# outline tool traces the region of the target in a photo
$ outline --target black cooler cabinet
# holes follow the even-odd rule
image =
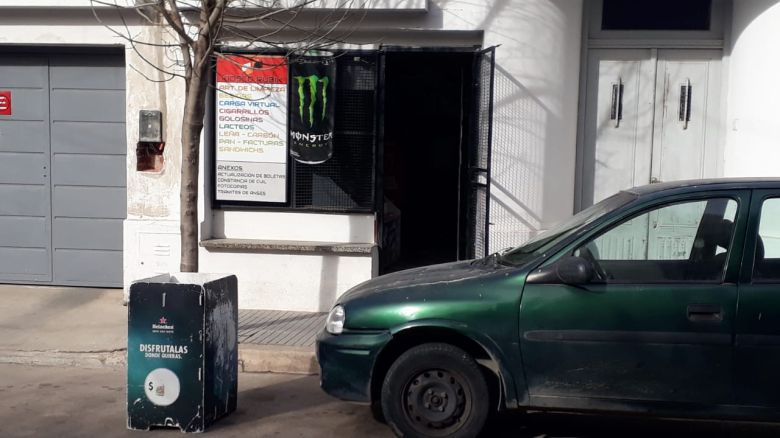
[[[134,282],[130,288],[128,307],[127,415],[129,429],[148,429],[153,426],[177,427],[186,432],[200,432],[216,420],[236,409],[238,361],[238,329],[237,280],[235,276],[189,273],[158,276]]]

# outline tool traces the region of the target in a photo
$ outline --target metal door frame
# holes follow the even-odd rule
[[[493,113],[494,109],[493,100],[495,80],[495,53],[497,46],[492,46],[485,49],[479,50],[475,53],[472,75],[472,116],[469,120],[469,142],[467,151],[470,155],[476,152],[477,156],[467,156],[467,163],[466,174],[468,185],[467,208],[467,246],[464,254],[459,254],[459,259],[481,258],[488,255],[490,248],[490,198],[492,150]],[[482,74],[483,63],[486,55],[490,55],[488,96],[487,101],[487,125],[482,124],[482,99],[484,90],[483,85],[484,78]],[[485,212],[478,211],[478,199],[480,190],[484,190],[485,206]],[[484,248],[478,248],[478,237],[480,230],[483,234]],[[486,151],[480,151],[482,135],[486,136]],[[479,229],[479,219],[480,215],[484,215],[484,231]],[[485,166],[480,166],[479,161],[483,152],[485,156]],[[486,128],[487,132],[482,132],[482,128]],[[484,182],[479,178],[484,175]]]
[[[493,98],[495,79],[495,50],[497,46],[492,46],[484,49],[478,46],[450,47],[412,47],[389,45],[382,45],[379,49],[377,99],[379,108],[383,110],[385,103],[385,80],[386,54],[391,53],[454,53],[473,54],[471,94],[472,100],[470,107],[472,116],[478,115],[479,101],[473,97],[479,97],[480,87],[479,63],[485,53],[491,53],[490,75],[489,82],[490,103],[488,111],[487,154],[487,160],[488,166],[484,169],[473,169],[479,172],[484,172],[487,183],[480,184],[485,188],[486,207],[484,232],[485,236],[485,252],[489,249],[490,174],[490,164],[492,157],[492,138]],[[383,199],[384,189],[384,175],[383,171],[384,153],[384,111],[380,110],[378,115],[376,166],[377,203],[376,214],[376,240],[381,244],[384,231],[383,214],[383,203],[378,201]],[[466,224],[465,234],[459,223],[459,237],[466,236],[465,251],[462,244],[458,242],[457,255],[458,260],[474,258],[476,252],[476,223],[472,225]],[[475,117],[469,117],[469,126],[466,126],[467,134],[464,138],[467,144],[460,146],[468,152],[478,139],[480,123]],[[469,157],[465,155],[461,170],[461,181],[471,181]],[[461,190],[459,198],[470,204],[470,196],[465,196],[471,191]]]

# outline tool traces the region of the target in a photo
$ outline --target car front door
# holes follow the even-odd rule
[[[745,248],[745,256],[740,277],[739,298],[739,308],[736,325],[735,353],[736,367],[735,382],[737,404],[745,406],[770,407],[776,409],[780,406],[780,393],[777,389],[777,373],[780,368],[780,189],[772,190],[756,190],[753,195]]]
[[[717,191],[678,196],[631,207],[629,212],[617,214],[616,219],[583,237],[546,262],[538,272],[554,269],[565,257],[577,256],[591,263],[600,277],[584,284],[565,284],[549,276],[531,274],[523,291],[520,314],[520,343],[531,403],[536,406],[589,407],[587,399],[680,402],[712,405],[732,402],[733,349],[732,342],[737,296],[736,282],[747,219],[750,191]]]

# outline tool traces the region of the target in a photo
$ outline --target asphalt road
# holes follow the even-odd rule
[[[0,365],[0,437],[133,437],[148,436],[181,437],[177,429],[162,429],[149,432],[128,431],[125,425],[125,373],[123,369],[80,369]],[[320,391],[317,378],[274,374],[253,374],[241,373],[240,377],[238,411],[206,430],[207,435],[215,437],[301,437],[380,438],[392,436],[386,426],[374,422],[365,406],[355,405],[334,400]],[[780,436],[780,427],[776,426],[711,422],[665,421],[617,417],[571,415],[528,414],[503,416],[493,420],[485,435],[490,437],[547,438],[576,437],[580,438],[625,437],[773,437]]]

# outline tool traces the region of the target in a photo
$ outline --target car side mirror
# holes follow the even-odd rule
[[[525,283],[532,284],[557,284],[580,285],[588,284],[596,277],[595,270],[590,262],[581,257],[573,256],[566,256],[554,263],[529,273]]]
[[[581,257],[573,256],[567,256],[558,261],[555,265],[555,271],[561,283],[573,285],[583,285],[591,282],[595,276],[595,271],[591,263]]]

